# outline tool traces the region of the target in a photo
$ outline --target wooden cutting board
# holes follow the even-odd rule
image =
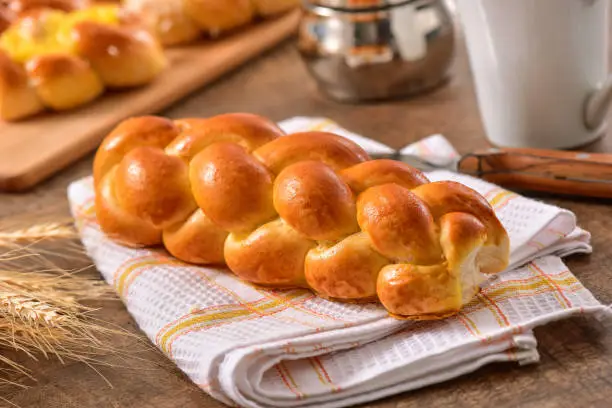
[[[207,84],[277,44],[294,33],[301,13],[297,10],[276,19],[263,22],[221,40],[202,42],[193,45],[166,50],[170,63],[169,68],[152,83],[140,89],[117,93],[108,93],[88,106],[72,111],[38,116],[16,123],[0,123],[0,191],[17,192],[26,190],[94,150],[108,132],[120,121],[131,116],[157,113],[196,89]]]

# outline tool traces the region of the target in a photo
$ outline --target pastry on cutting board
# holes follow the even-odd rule
[[[107,136],[97,152],[94,163],[97,220],[108,237],[124,245],[138,247],[163,246],[175,257],[186,262],[204,265],[224,264],[241,279],[254,284],[275,288],[292,287],[310,288],[322,297],[347,302],[380,301],[391,315],[407,319],[439,319],[456,313],[475,296],[487,275],[502,272],[509,263],[509,239],[506,231],[489,204],[480,194],[464,185],[449,181],[431,182],[418,170],[400,162],[388,160],[371,160],[365,151],[349,140],[331,133],[309,132],[286,135],[275,123],[256,115],[237,113],[202,119],[171,120],[152,116],[131,118],[122,122]]]
[[[52,9],[69,12],[85,8],[90,5],[90,0],[0,0],[0,34],[11,24],[19,18],[33,12],[43,9]]]
[[[106,89],[122,89],[140,86],[151,82],[166,66],[166,59],[161,46],[156,39],[135,16],[122,13],[117,5],[92,5],[69,12],[48,8],[35,8],[20,15],[0,36],[0,118],[11,121],[24,118],[46,110],[67,110],[83,105],[95,99]]]
[[[143,16],[155,32],[162,43],[167,46],[190,43],[205,33],[212,36],[246,25],[258,17],[270,17],[295,8],[300,4],[300,0],[155,0],[123,0],[123,4],[126,9]]]
[[[125,9],[141,16],[156,34],[162,44],[166,46],[188,43],[197,39],[201,34],[201,30],[194,20],[188,15],[183,4],[183,0],[124,0],[123,5]]]

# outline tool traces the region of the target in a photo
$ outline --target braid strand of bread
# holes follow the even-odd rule
[[[171,120],[152,116],[129,119],[119,124],[100,146],[94,161],[97,217],[103,231],[112,239],[125,245],[140,247],[162,245],[176,258],[193,264],[224,264],[240,278],[254,284],[272,287],[306,287],[325,298],[349,302],[369,302],[379,300],[392,316],[409,319],[435,319],[454,314],[475,295],[486,274],[498,273],[507,267],[509,254],[509,240],[506,231],[485,199],[467,186],[451,181],[431,182],[418,170],[397,161],[371,160],[366,152],[348,139],[326,132],[306,132],[287,135],[274,123],[256,115],[238,113],[221,115],[206,119]]]

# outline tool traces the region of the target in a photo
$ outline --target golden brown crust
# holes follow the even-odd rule
[[[263,225],[250,234],[243,235],[237,234],[230,234],[225,244],[225,257],[228,266],[236,275],[245,280],[256,284],[271,285],[283,287],[307,287],[304,275],[304,263],[307,253],[316,243],[304,237],[281,220],[278,219]]]
[[[187,43],[197,39],[201,34],[201,30],[194,20],[187,14],[182,0],[124,0],[123,4],[126,10],[141,16],[144,21],[156,35],[163,45],[169,46]]]
[[[462,308],[461,283],[455,271],[449,270],[445,264],[426,266],[407,264],[396,264],[383,267],[378,277],[377,293],[381,302],[391,314],[415,319],[419,318],[450,315],[458,311]]]
[[[175,155],[190,160],[199,152],[211,144],[219,142],[228,142],[235,143],[243,147],[249,152],[284,135],[283,131],[273,122],[266,118],[256,115],[244,113],[221,114],[208,119],[196,118],[186,119],[175,121],[181,132],[181,137],[170,143],[166,149],[168,154]]]
[[[24,68],[10,59],[1,49],[0,52],[0,118],[7,120],[18,120],[38,113],[43,111],[44,107],[34,88],[30,85],[28,77]]]
[[[396,184],[386,184],[378,186],[371,187],[359,196],[357,205],[358,211],[357,217],[361,229],[368,234],[374,247],[382,254],[390,259],[410,263],[422,265],[432,265],[442,261],[442,253],[434,220],[426,204],[409,190]]]
[[[143,116],[127,119],[120,123],[104,140],[98,149],[94,159],[93,172],[95,184],[98,184],[102,177],[121,161],[126,154],[137,147],[144,146],[163,148],[178,136],[180,131],[173,121],[165,118],[152,116]]]
[[[349,187],[336,174],[331,168],[321,162],[313,161],[305,161],[296,163],[285,168],[277,177],[274,184],[274,206],[280,215],[288,224],[307,237],[314,240],[338,240],[358,230],[354,197]]]
[[[289,135],[262,146],[254,152],[255,156],[275,174],[279,174],[282,169],[296,162],[308,160],[316,160],[326,164],[336,171],[358,164],[369,159],[368,155],[361,147],[349,140],[328,132],[303,132]]]
[[[451,268],[460,266],[474,249],[483,245],[487,238],[487,232],[486,228],[478,218],[471,214],[460,212],[451,212],[442,216],[440,220],[440,242],[444,252],[444,255]]]
[[[56,110],[62,110],[71,109],[89,102],[98,97],[104,90],[104,86],[88,62],[78,57],[66,54],[50,54],[33,58],[26,65],[27,72],[41,100],[46,106]]]
[[[388,161],[370,161],[362,149],[338,136],[317,132],[283,136],[281,130],[267,119],[252,115],[234,114],[205,119],[190,119],[173,122],[163,118],[147,117],[125,121],[105,140],[96,156],[94,167],[98,204],[97,213],[102,229],[114,239],[134,245],[159,244],[163,234],[164,245],[175,257],[191,263],[212,264],[223,262],[242,280],[269,287],[309,287],[325,298],[353,302],[364,302],[379,299],[392,316],[413,320],[438,319],[455,313],[475,296],[486,273],[501,272],[508,263],[509,251],[508,236],[489,204],[475,191],[453,181],[430,183],[422,173],[404,164]]]
[[[161,231],[149,223],[129,214],[118,205],[114,188],[114,184],[116,168],[114,168],[106,174],[96,189],[95,205],[97,220],[103,228],[104,232],[113,239],[127,246],[139,247],[159,245],[162,242]]]
[[[165,46],[171,46],[188,43],[197,39],[203,32],[215,36],[245,25],[254,20],[258,16],[266,18],[282,13],[299,6],[301,0],[160,0],[124,0],[123,4],[126,10],[140,15],[148,26]]]
[[[197,264],[224,264],[224,246],[228,233],[216,225],[203,213],[201,209],[197,209],[186,221],[177,223],[163,230],[163,241],[165,246],[172,255],[187,262]]]
[[[350,300],[367,300],[376,298],[376,287],[377,277],[381,269],[391,262],[373,249],[367,234],[361,232],[350,236],[334,245],[322,246],[311,250],[306,258],[305,273],[308,284],[317,292],[328,298]]]
[[[349,185],[354,192],[358,194],[371,187],[379,185],[393,183],[411,189],[423,184],[429,183],[427,177],[419,170],[398,161],[382,159],[384,160],[370,160],[343,170],[339,173]]]
[[[146,30],[136,26],[113,26],[90,21],[86,21],[76,24],[73,30],[74,40],[74,47],[77,53],[87,59],[94,68],[106,86],[110,88],[122,88],[140,86],[151,82],[166,67],[166,60],[161,46],[151,34]]]
[[[78,75],[85,69],[91,69],[87,63],[87,62],[69,54],[51,54],[37,57],[27,62],[26,67],[27,73],[34,82],[45,82],[56,77],[66,75]]]
[[[172,156],[165,155],[162,149],[146,146],[134,149],[129,152],[117,167],[114,180],[116,198],[117,202],[127,213],[144,221],[160,229],[171,226],[178,222],[184,221],[197,207],[191,192],[187,165],[181,160]]]
[[[441,181],[422,185],[411,191],[418,196],[427,204],[435,218],[439,219],[443,214],[451,212],[464,212],[473,215],[479,219],[487,230],[487,238],[481,255],[481,265],[483,273],[496,273],[505,269],[508,264],[510,247],[507,232],[495,214],[492,208],[485,198],[472,189],[462,184],[451,181]]]
[[[272,177],[265,167],[258,162],[241,146],[231,143],[215,143],[198,154],[191,163],[190,177],[195,199],[199,206],[211,219],[215,223],[231,232],[241,232],[250,231],[276,216],[276,212],[272,204]]]

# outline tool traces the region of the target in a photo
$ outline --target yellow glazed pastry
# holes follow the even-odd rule
[[[66,12],[56,9],[38,8],[27,13],[11,24],[0,36],[0,53],[7,59],[4,70],[0,66],[0,116],[6,120],[20,119],[46,109],[61,110],[72,109],[96,99],[107,88],[125,88],[143,85],[152,81],[166,66],[166,60],[162,49],[156,38],[131,16],[122,15],[118,6],[107,4]],[[8,85],[8,77],[17,71],[25,75],[20,85],[23,95],[36,93],[38,97],[23,97],[11,101],[10,95],[14,87]],[[2,108],[8,103],[27,105]],[[5,115],[1,112],[12,112]]]

